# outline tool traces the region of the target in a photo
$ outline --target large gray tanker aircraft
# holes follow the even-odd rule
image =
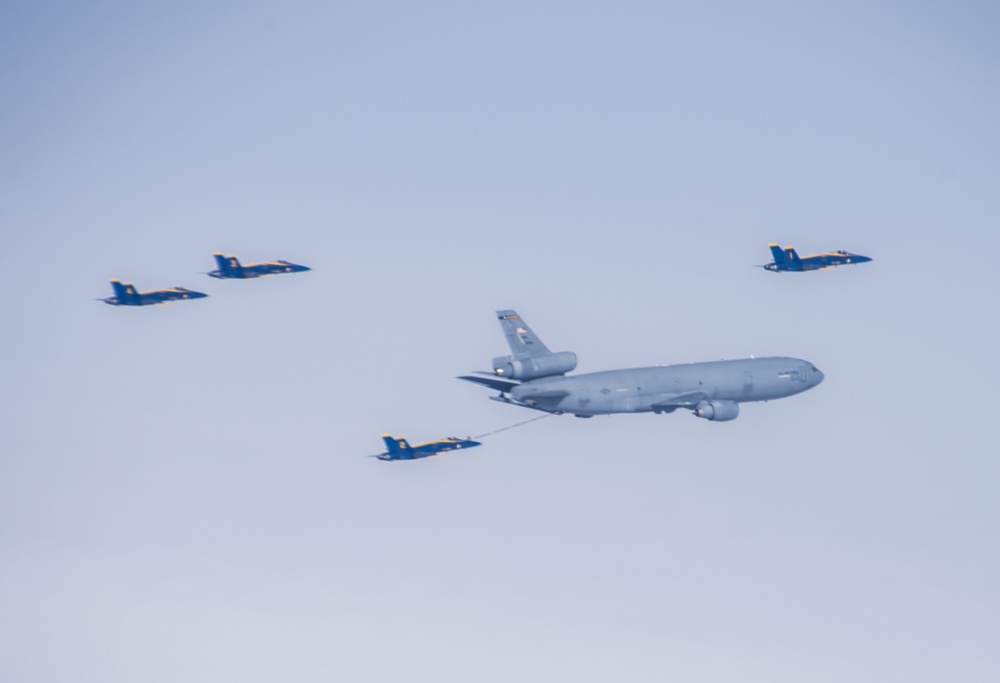
[[[458,377],[501,392],[493,400],[556,414],[571,413],[578,417],[620,413],[671,413],[681,408],[691,410],[695,416],[714,421],[734,420],[739,414],[739,403],[772,400],[800,393],[816,386],[824,379],[823,373],[808,361],[785,357],[754,358],[615,370],[567,376],[578,364],[573,352],[552,353],[513,310],[503,310],[496,313],[513,354],[492,359],[493,371]]]

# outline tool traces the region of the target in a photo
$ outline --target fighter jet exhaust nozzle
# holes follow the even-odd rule
[[[712,421],[729,421],[735,419],[739,413],[739,406],[737,402],[733,401],[702,401],[694,408],[694,416]]]

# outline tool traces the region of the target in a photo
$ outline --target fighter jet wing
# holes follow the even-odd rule
[[[669,413],[679,408],[693,409],[699,402],[707,399],[707,394],[700,391],[695,391],[691,392],[686,392],[673,395],[652,405],[651,410],[658,412],[660,411]]]
[[[483,385],[501,392],[508,392],[514,387],[518,386],[519,382],[489,375],[490,376],[460,376],[456,378]]]

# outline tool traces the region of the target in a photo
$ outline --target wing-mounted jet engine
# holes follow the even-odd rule
[[[713,421],[728,421],[736,419],[739,414],[739,406],[736,401],[726,400],[720,401],[702,401],[697,404],[694,409],[693,414],[697,417]]]

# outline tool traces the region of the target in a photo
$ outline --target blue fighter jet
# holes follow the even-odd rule
[[[389,434],[383,434],[382,437],[388,450],[383,453],[372,456],[384,461],[401,460],[413,460],[441,454],[449,451],[465,449],[481,445],[480,442],[469,439],[462,439],[455,437],[451,437],[410,446],[405,438],[394,437]]]
[[[209,276],[221,279],[245,279],[269,276],[276,274],[310,271],[310,267],[294,264],[284,260],[245,265],[241,265],[238,259],[234,255],[226,256],[219,252],[213,254],[219,269],[208,272]]]
[[[786,247],[783,251],[777,243],[768,244],[775,260],[762,267],[773,272],[799,272],[825,269],[845,265],[852,265],[872,261],[870,257],[850,253],[843,250],[799,257],[794,248]]]
[[[180,287],[142,292],[138,292],[132,283],[123,283],[116,279],[112,279],[111,284],[116,296],[100,299],[106,303],[115,306],[138,306],[162,304],[177,300],[183,300],[203,298],[209,295]]]

